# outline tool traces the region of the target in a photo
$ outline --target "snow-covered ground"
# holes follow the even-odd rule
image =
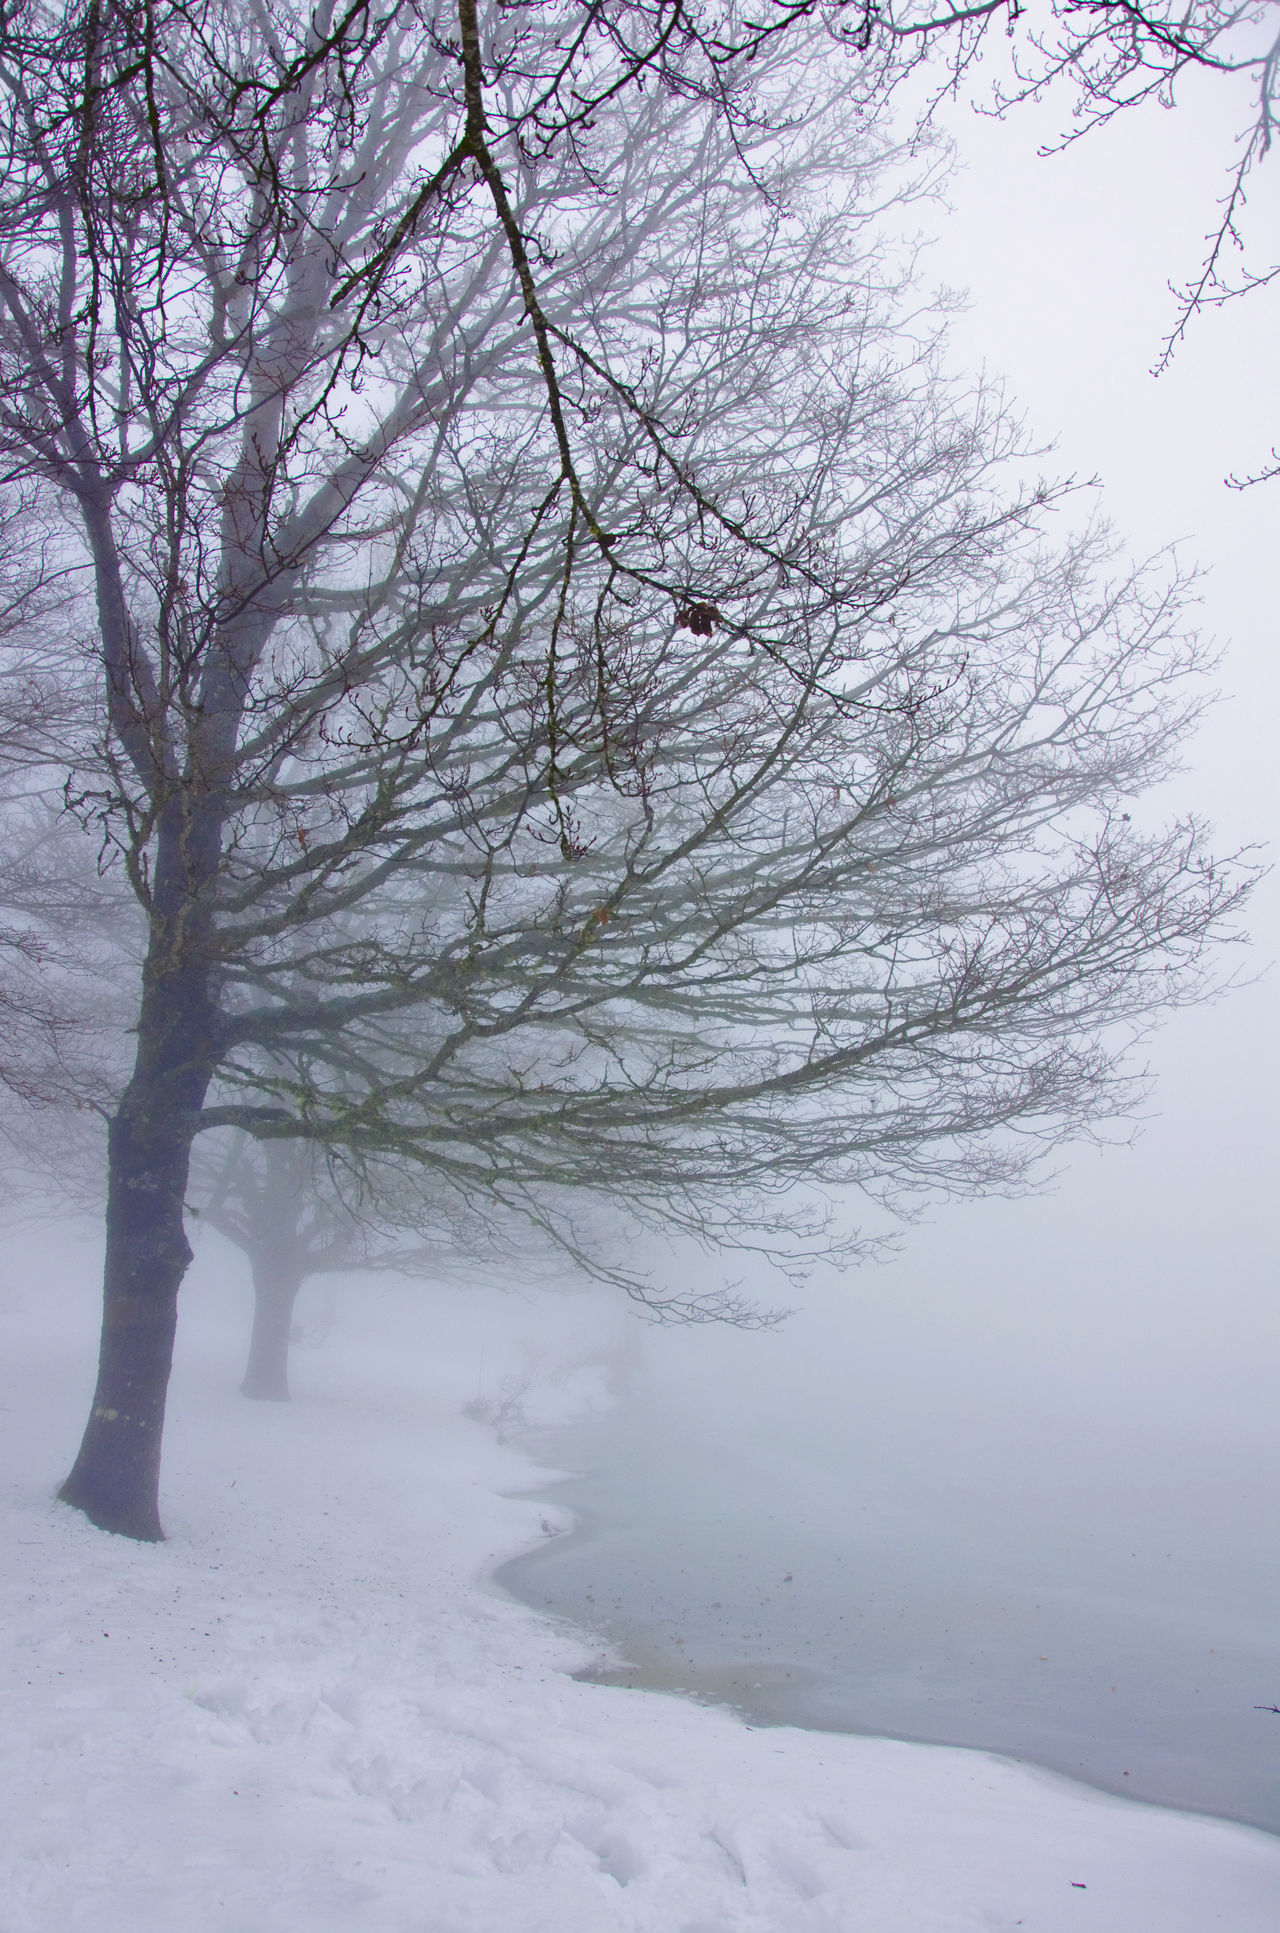
[[[791,1730],[751,1730],[732,1715],[671,1697],[578,1683],[568,1673],[593,1657],[591,1639],[553,1627],[484,1587],[490,1565],[565,1521],[532,1492],[548,1475],[465,1410],[526,1380],[531,1407],[590,1401],[600,1377],[556,1366],[613,1346],[612,1320],[583,1300],[539,1303],[388,1283],[348,1289],[327,1346],[298,1352],[298,1400],[289,1408],[247,1403],[234,1392],[243,1307],[208,1277],[189,1290],[168,1437],[165,1545],[148,1549],[102,1535],[50,1499],[82,1422],[94,1356],[91,1260],[29,1245],[3,1281],[3,1686],[0,1933],[579,1933],[1207,1933],[1273,1933],[1280,1920],[1280,1841],[1242,1828],[1120,1801],[987,1754]]]

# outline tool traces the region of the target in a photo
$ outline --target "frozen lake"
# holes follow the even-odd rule
[[[656,1336],[614,1412],[546,1439],[542,1454],[579,1475],[546,1493],[576,1513],[578,1528],[504,1567],[498,1582],[524,1600],[595,1630],[637,1668],[603,1676],[727,1701],[757,1719],[978,1746],[1034,1761],[1119,1793],[1280,1829],[1280,1717],[1257,1707],[1280,1703],[1280,1555],[1274,1525],[1280,1457],[1272,1363],[1225,1335],[1197,1352],[1194,1298],[1165,1297],[1163,1332],[1143,1341],[1140,1305],[1103,1322],[1089,1293],[1017,1312],[965,1284],[954,1296],[834,1314],[831,1310],[769,1336]],[[1045,1204],[982,1211],[1023,1220],[1030,1235],[1042,1229]]]
[[[1135,1482],[1118,1511],[1102,1453],[1062,1485],[1031,1458],[1002,1457],[994,1441],[931,1470],[892,1460],[870,1442],[839,1471],[823,1468],[810,1415],[806,1443],[770,1443],[766,1431],[731,1454],[691,1416],[643,1405],[607,1422],[558,1436],[554,1453],[592,1473],[549,1492],[580,1514],[580,1529],[504,1567],[499,1581],[522,1599],[596,1629],[641,1668],[618,1681],[686,1689],[739,1706],[759,1719],[981,1746],[1039,1762],[1112,1790],[1280,1829],[1280,1717],[1253,1708],[1280,1700],[1274,1635],[1280,1573],[1272,1538],[1233,1510],[1229,1468],[1208,1472],[1193,1515],[1174,1516],[1156,1485]],[[1107,1506],[1105,1532],[1092,1521],[1099,1501]]]

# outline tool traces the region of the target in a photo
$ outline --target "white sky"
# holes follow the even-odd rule
[[[1280,374],[1274,348],[1280,312],[1280,285],[1199,319],[1160,380],[1149,373],[1176,312],[1167,284],[1197,270],[1241,114],[1236,86],[1205,76],[1174,113],[1148,108],[1121,118],[1062,153],[1041,159],[1035,150],[1067,121],[1068,102],[1018,111],[1003,124],[956,110],[949,116],[964,157],[931,259],[938,278],[970,292],[970,307],[952,331],[959,357],[1007,377],[1037,436],[1056,443],[1062,469],[1102,477],[1109,516],[1144,551],[1177,539],[1214,573],[1206,588],[1206,630],[1232,644],[1221,682],[1238,700],[1215,719],[1195,757],[1204,780],[1186,788],[1187,798],[1210,801],[1229,837],[1270,835],[1277,825],[1272,726],[1280,691],[1272,565],[1280,526],[1280,482],[1242,493],[1223,488],[1224,475],[1259,468],[1280,436]],[[1247,216],[1255,266],[1280,258],[1280,154],[1259,171]]]
[[[1170,809],[1204,812],[1219,826],[1219,848],[1262,841],[1280,854],[1277,786],[1280,689],[1275,564],[1280,555],[1280,481],[1241,493],[1222,487],[1225,474],[1259,468],[1280,436],[1280,370],[1274,353],[1280,286],[1198,319],[1165,376],[1149,375],[1176,309],[1167,284],[1196,270],[1241,116],[1240,94],[1206,76],[1173,113],[1153,108],[1125,116],[1061,154],[1041,159],[1035,150],[1068,119],[1069,102],[1019,112],[1001,124],[956,111],[951,118],[965,160],[931,261],[938,278],[970,291],[970,307],[953,329],[958,358],[1006,377],[1038,438],[1055,441],[1060,470],[1103,479],[1105,512],[1141,553],[1178,539],[1184,556],[1205,566],[1203,628],[1227,647],[1217,682],[1226,696],[1191,750],[1187,773],[1166,790]],[[1114,1317],[1136,1327],[1174,1327],[1193,1359],[1203,1348],[1256,1370],[1266,1350],[1274,1390],[1280,1329],[1274,1265],[1280,981],[1275,973],[1210,1008],[1174,1017],[1150,1049],[1158,1081],[1151,1119],[1134,1153],[1076,1154],[1056,1196],[1039,1203],[940,1211],[928,1250],[969,1248],[973,1276],[991,1239],[1019,1243],[1027,1255],[1065,1248],[1101,1260],[1111,1243],[1142,1256],[1146,1287],[1123,1308],[1108,1298]],[[1280,259],[1280,154],[1264,165],[1248,212],[1254,264]],[[1280,880],[1259,890],[1249,921],[1255,941],[1245,970],[1261,974],[1280,953]]]

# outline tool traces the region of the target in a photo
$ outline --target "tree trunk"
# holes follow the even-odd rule
[[[303,1277],[299,1269],[276,1256],[256,1252],[251,1258],[255,1296],[254,1319],[246,1369],[241,1386],[242,1394],[256,1400],[289,1401],[288,1364],[293,1310]]]
[[[137,1056],[133,1074],[109,1130],[104,1309],[97,1386],[79,1454],[59,1495],[102,1529],[147,1542],[163,1538],[157,1503],[161,1441],[176,1322],[177,1291],[192,1256],[184,1225],[184,1206],[192,1142],[216,1057],[216,1018],[209,999],[209,974],[202,947],[184,961],[174,935],[182,935],[182,921],[154,915],[137,1028]],[[190,940],[199,920],[190,920],[185,937]]]
[[[98,1377],[90,1415],[75,1465],[58,1495],[82,1510],[97,1527],[148,1542],[163,1538],[158,1512],[158,1487],[162,1431],[175,1332],[177,1292],[191,1256],[182,1218],[191,1136],[174,1121],[167,1136],[162,1115],[138,1124],[127,1101],[111,1125],[103,1315]]]

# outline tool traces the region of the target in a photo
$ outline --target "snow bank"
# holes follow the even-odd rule
[[[406,1285],[368,1288],[368,1324],[357,1323],[353,1291],[324,1351],[301,1351],[293,1406],[250,1405],[234,1393],[242,1309],[207,1283],[191,1291],[171,1414],[165,1512],[170,1542],[150,1549],[100,1535],[49,1496],[75,1445],[94,1357],[91,1264],[44,1256],[13,1272],[5,1291],[3,1689],[0,1929],[8,1933],[579,1933],[1148,1933],[1270,1933],[1280,1921],[1280,1841],[1250,1830],[1119,1801],[987,1754],[789,1730],[752,1730],[732,1716],[669,1697],[574,1682],[592,1646],[483,1588],[487,1566],[563,1522],[561,1512],[525,1494],[547,1477],[477,1418],[531,1383],[527,1365],[572,1358],[571,1334],[600,1320],[583,1304],[545,1308]],[[582,1364],[544,1379],[567,1400],[591,1392]],[[534,1354],[503,1340],[532,1334]]]

